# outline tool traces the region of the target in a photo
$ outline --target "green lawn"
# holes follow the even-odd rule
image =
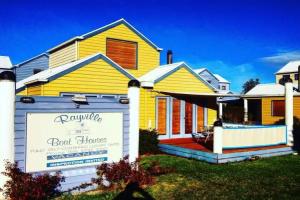
[[[300,199],[300,157],[293,155],[269,158],[262,159],[255,161],[248,161],[236,163],[218,165],[214,165],[199,161],[165,155],[156,155],[143,158],[143,162],[148,162],[151,160],[158,160],[162,166],[171,167],[175,168],[176,172],[159,176],[156,183],[152,186],[145,189],[154,199],[165,199],[169,200],[176,199]],[[103,194],[99,194],[95,193],[89,194],[84,194],[76,196],[67,196],[62,199],[113,199],[119,192],[114,192]]]

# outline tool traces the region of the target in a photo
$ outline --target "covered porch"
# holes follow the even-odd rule
[[[214,122],[218,119],[222,119],[223,115],[223,103],[218,103],[217,99],[221,97],[238,97],[239,95],[226,94],[212,93],[193,93],[189,92],[187,93],[181,92],[165,91],[161,91],[155,90],[155,92],[159,94],[156,98],[156,128],[158,132],[160,140],[168,139],[181,138],[191,138],[193,133],[199,133],[207,131],[213,132],[213,126]]]
[[[222,94],[186,93],[188,94],[164,91],[156,91],[162,94],[177,98],[183,98],[196,100],[203,99],[214,103],[215,107],[218,111],[218,116],[217,116],[219,123],[215,123],[212,127],[213,132],[211,140],[203,142],[199,142],[191,137],[191,134],[186,134],[184,138],[171,138],[161,138],[159,147],[163,152],[174,155],[206,161],[212,163],[222,163],[246,160],[258,157],[263,157],[276,156],[290,154],[294,152],[292,148],[293,144],[293,138],[291,134],[291,124],[293,124],[290,115],[292,108],[288,105],[292,105],[287,102],[285,107],[287,115],[286,125],[249,125],[249,118],[248,114],[249,108],[249,104],[248,99],[244,99],[244,109],[243,124],[222,124],[222,114],[223,108],[222,103],[217,103],[215,98],[222,97]],[[201,127],[196,123],[192,132],[202,132]],[[290,101],[291,92],[286,92],[286,100]],[[192,118],[193,120],[197,122],[197,118]],[[236,96],[234,95],[223,95],[226,96]],[[288,91],[293,89],[288,87]]]

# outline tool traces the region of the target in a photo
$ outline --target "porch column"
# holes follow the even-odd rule
[[[214,123],[214,127],[213,142],[213,153],[222,154],[223,144],[223,127],[222,122],[220,119],[218,120]]]
[[[223,103],[219,103],[219,118],[222,119],[223,119]]]
[[[285,84],[285,121],[287,128],[287,144],[290,146],[294,145],[293,144],[294,139],[293,138],[293,84],[291,79],[290,80],[289,78]]]
[[[140,85],[139,81],[135,80],[131,80],[128,84],[128,88],[129,108],[129,161],[132,162],[136,161],[139,155],[139,119],[140,93]]]
[[[14,128],[15,106],[15,84],[16,78],[14,73],[12,70],[12,65],[10,61],[9,57],[4,56],[0,56],[0,173],[5,171],[5,165],[7,161],[13,163],[15,158],[14,145]],[[5,175],[0,174],[0,187],[2,188],[8,179]],[[0,199],[5,199],[2,192],[0,194]]]
[[[248,122],[248,100],[246,99],[244,99],[244,122]]]

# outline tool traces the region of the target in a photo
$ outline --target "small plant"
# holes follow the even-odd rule
[[[44,174],[35,176],[31,174],[22,172],[20,168],[18,168],[17,163],[6,163],[6,171],[2,173],[9,178],[9,179],[4,186],[3,190],[6,197],[12,200],[43,200],[48,199],[59,196],[61,193],[59,189],[60,183],[64,181],[64,177],[61,176],[59,172],[54,175]]]
[[[159,161],[155,160],[150,162],[144,163],[142,163],[142,167],[151,174],[151,175],[156,176],[169,173],[175,172],[175,168],[167,167],[162,167]]]
[[[109,163],[104,163],[97,167],[97,174],[98,178],[92,180],[92,182],[100,186],[106,187],[123,188],[128,184],[131,183],[136,182],[141,186],[147,185],[152,183],[153,182],[153,178],[151,177],[150,173],[145,170],[141,167],[139,165],[139,159],[135,162],[131,163],[129,162],[128,157],[127,157],[119,161],[118,163],[114,163],[108,164]],[[109,185],[107,183],[108,181]]]
[[[155,129],[149,130],[144,129],[140,129],[139,144],[139,152],[141,155],[146,154],[155,154],[160,153],[160,151],[158,145],[159,144],[158,135],[157,131]]]

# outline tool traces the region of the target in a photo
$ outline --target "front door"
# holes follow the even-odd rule
[[[193,104],[188,102],[185,102],[185,134],[191,134],[193,131]]]
[[[160,137],[167,137],[167,101],[168,103],[167,98],[158,98],[157,101],[157,130]]]
[[[198,105],[197,108],[197,132],[201,132],[204,131],[204,107],[200,105]]]
[[[175,137],[179,135],[180,135],[181,131],[181,100],[174,98],[172,100],[172,130],[171,132],[172,136],[170,137]]]
[[[189,102],[177,99],[173,97],[157,97],[156,102],[156,128],[159,135],[159,139],[179,138],[183,138],[190,137],[190,134],[197,130],[202,131],[204,124],[204,108],[193,104]]]

